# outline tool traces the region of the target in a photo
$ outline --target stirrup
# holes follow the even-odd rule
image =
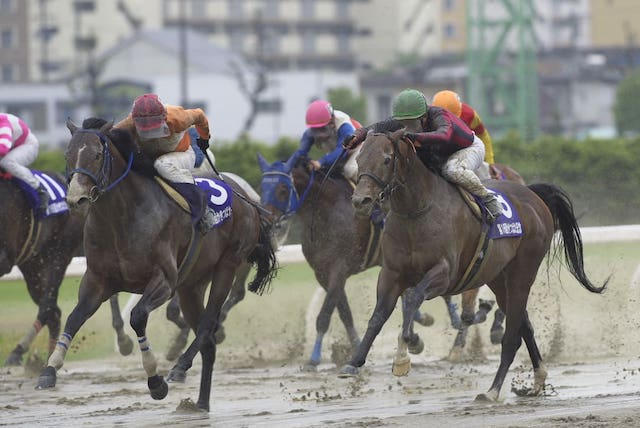
[[[484,199],[484,203],[486,208],[488,212],[487,219],[492,223],[503,213],[503,209],[495,194],[491,193],[486,197]]]

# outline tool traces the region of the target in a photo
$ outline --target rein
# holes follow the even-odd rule
[[[309,180],[301,196],[299,198],[297,190],[293,181],[292,173],[287,174],[279,171],[272,171],[263,173],[263,176],[282,176],[288,178],[289,194],[288,204],[283,213],[276,221],[276,225],[293,216],[299,209],[307,198],[311,188],[315,180],[315,172],[312,169]]]
[[[103,162],[98,176],[85,168],[75,168],[66,173],[68,183],[77,172],[85,175],[92,179],[95,184],[91,189],[89,193],[89,201],[93,203],[103,194],[111,190],[123,180],[127,176],[131,169],[133,162],[133,153],[130,153],[126,169],[118,178],[111,182],[108,181],[112,171],[113,161],[113,156],[108,147],[109,140],[103,133],[97,130],[89,129],[79,129],[75,132],[90,133],[96,135],[100,140],[102,146]]]

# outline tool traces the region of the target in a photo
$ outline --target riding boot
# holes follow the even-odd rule
[[[496,196],[492,193],[488,193],[484,198],[483,196],[483,201],[488,211],[488,217],[489,221],[493,222],[502,214],[503,210],[502,206],[500,202]]]
[[[194,184],[188,183],[172,183],[172,185],[187,201],[191,209],[191,217],[193,226],[203,234],[205,234],[212,228],[215,223],[215,219],[212,211],[207,206],[206,200],[207,198],[204,192]]]
[[[37,208],[37,213],[40,217],[44,217],[46,214],[50,198],[48,191],[41,185],[37,190],[39,200],[39,204]]]

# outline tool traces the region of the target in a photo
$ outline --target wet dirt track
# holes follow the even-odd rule
[[[390,372],[390,361],[377,361],[368,365],[358,378],[338,380],[334,364],[323,364],[317,373],[302,372],[299,367],[290,365],[255,368],[228,368],[215,371],[211,412],[207,414],[177,411],[183,400],[197,400],[199,368],[194,365],[185,384],[170,384],[169,396],[161,401],[151,400],[146,389],[146,380],[136,358],[116,357],[108,360],[69,363],[59,372],[58,385],[54,390],[40,391],[33,390],[36,379],[28,376],[23,368],[3,369],[0,376],[1,426],[157,426],[164,423],[173,426],[266,427],[354,427],[375,426],[406,427],[455,425],[469,427],[579,426],[584,427],[617,426],[640,426],[640,373],[637,360],[617,359],[566,364],[558,363],[549,365],[548,385],[545,397],[519,397],[510,391],[509,381],[515,385],[530,383],[530,370],[522,365],[515,366],[504,387],[501,402],[490,404],[477,403],[472,399],[490,385],[497,362],[493,356],[484,362],[452,364],[443,360],[414,357],[413,371],[407,377],[395,378]]]

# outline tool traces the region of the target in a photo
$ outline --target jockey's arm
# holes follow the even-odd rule
[[[0,119],[0,156],[6,155],[13,146],[13,130],[12,125],[7,117],[1,114]]]
[[[297,158],[307,157],[309,152],[310,151],[314,141],[313,138],[312,133],[310,129],[306,129],[301,138],[299,148],[294,154]]]
[[[471,122],[470,127],[481,140],[484,144],[485,148],[485,161],[490,164],[495,163],[494,154],[491,137],[488,131],[484,125],[478,113],[473,109],[473,118]]]
[[[319,159],[320,164],[324,167],[325,166],[330,166],[342,155],[345,150],[342,145],[345,138],[351,135],[355,132],[355,127],[350,123],[343,123],[338,130],[336,142],[336,146],[333,151],[330,152]]]
[[[194,125],[200,137],[206,140],[210,140],[210,132],[208,120],[202,109],[185,109],[180,106],[175,106],[167,105],[167,121],[170,131],[176,133],[185,131],[190,127]]]

